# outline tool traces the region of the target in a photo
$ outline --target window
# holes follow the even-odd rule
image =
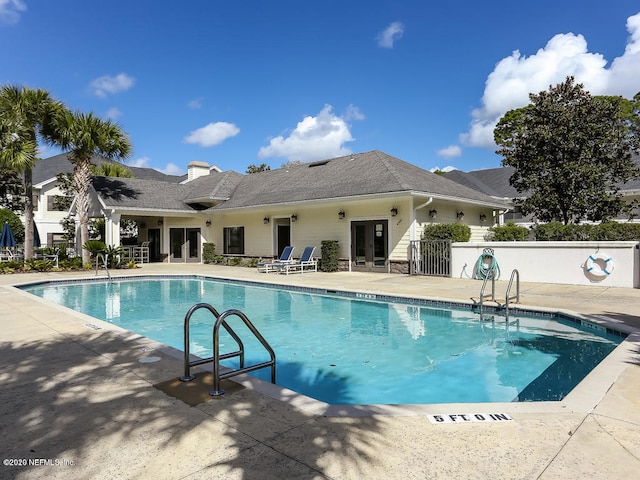
[[[224,254],[244,254],[244,227],[226,227],[223,229],[224,233]]]
[[[72,197],[61,196],[57,195],[50,195],[46,196],[47,202],[47,211],[67,211],[70,206],[72,201]]]

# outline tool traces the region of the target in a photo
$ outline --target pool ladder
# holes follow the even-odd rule
[[[107,276],[109,280],[109,282],[113,282],[108,268],[108,254],[98,253],[96,256],[96,276],[98,275],[98,271],[100,264],[101,263],[107,274]]]
[[[224,394],[224,390],[220,388],[220,380],[267,367],[271,367],[271,383],[276,383],[276,357],[272,348],[243,312],[233,309],[227,310],[221,314],[208,303],[198,303],[190,308],[185,317],[184,324],[184,375],[180,377],[180,381],[187,382],[195,379],[195,375],[191,374],[191,367],[213,362],[213,388],[208,394],[212,396],[218,396]],[[213,329],[213,356],[208,358],[190,361],[190,345],[189,324],[192,315],[199,309],[205,309],[211,312],[216,319]],[[269,354],[271,360],[248,366],[244,366],[245,354],[244,344],[238,335],[229,325],[226,320],[231,316],[235,316],[241,319],[245,325],[262,345]],[[219,333],[220,327],[224,328],[235,341],[238,347],[237,351],[220,354]],[[239,357],[239,368],[220,373],[220,360]]]
[[[508,321],[510,302],[515,299],[515,303],[520,303],[520,279],[518,270],[514,269],[511,274],[507,288],[505,298],[505,302],[502,306],[496,299],[495,292],[495,278],[492,270],[490,270],[484,279],[478,302],[476,302],[480,310],[480,314],[483,314],[484,300],[489,300],[498,304],[498,307],[505,307],[506,319]],[[489,279],[491,279],[491,294],[486,294],[484,293]],[[513,285],[515,279],[516,291],[515,295],[511,295],[511,292]]]

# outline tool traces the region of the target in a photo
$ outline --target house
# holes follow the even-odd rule
[[[63,236],[64,232],[60,223],[62,219],[68,216],[68,211],[60,209],[56,201],[57,197],[65,196],[67,194],[61,190],[57,177],[60,174],[73,173],[73,166],[69,161],[66,154],[60,154],[37,162],[32,170],[34,206],[34,219],[37,225],[42,244],[50,245],[65,242]],[[136,178],[150,180],[158,180],[170,183],[177,183],[184,181],[186,177],[166,175],[158,171],[148,168],[128,167]],[[96,155],[91,161],[96,165],[108,161]]]
[[[379,151],[372,151],[246,175],[231,171],[221,171],[202,162],[191,162],[187,179],[157,178],[118,178],[94,177],[90,216],[105,218],[106,243],[120,245],[120,224],[123,219],[135,220],[139,228],[139,241],[150,241],[150,261],[181,262],[201,262],[203,242],[215,243],[218,254],[242,257],[276,257],[286,245],[293,245],[299,253],[307,246],[315,246],[319,255],[322,240],[337,240],[339,245],[342,268],[354,270],[408,272],[409,242],[420,238],[424,226],[432,223],[459,222],[470,226],[473,239],[481,240],[507,207],[505,202]]]

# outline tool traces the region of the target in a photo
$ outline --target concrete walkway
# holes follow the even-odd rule
[[[632,334],[562,402],[333,408],[287,391],[271,389],[266,393],[226,380],[227,394],[192,406],[153,387],[182,374],[181,360],[173,350],[110,325],[19,291],[11,285],[34,281],[94,277],[94,272],[0,275],[0,450],[3,458],[0,479],[64,478],[69,479],[407,479],[632,479],[640,473],[640,335],[640,290],[521,283],[523,305],[580,312],[594,321],[614,324]],[[295,275],[257,274],[254,269],[197,265],[146,265],[141,269],[116,274],[195,274],[342,290],[465,301],[479,294],[480,282],[472,280],[342,272]],[[512,422],[432,424],[426,414],[506,413]],[[497,293],[504,292],[505,282],[498,282]],[[147,363],[154,356],[160,361]]]

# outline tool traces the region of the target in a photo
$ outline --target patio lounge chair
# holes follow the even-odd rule
[[[298,261],[286,264],[282,266],[278,269],[278,272],[287,274],[292,273],[304,273],[305,269],[310,270],[317,272],[317,261],[313,257],[315,247],[306,247],[303,252],[302,256]]]
[[[293,262],[292,258],[292,254],[295,247],[291,246],[286,246],[283,250],[279,259],[275,260],[271,262],[262,262],[257,264],[258,272],[262,273],[266,273],[278,271],[281,267],[289,263]]]

